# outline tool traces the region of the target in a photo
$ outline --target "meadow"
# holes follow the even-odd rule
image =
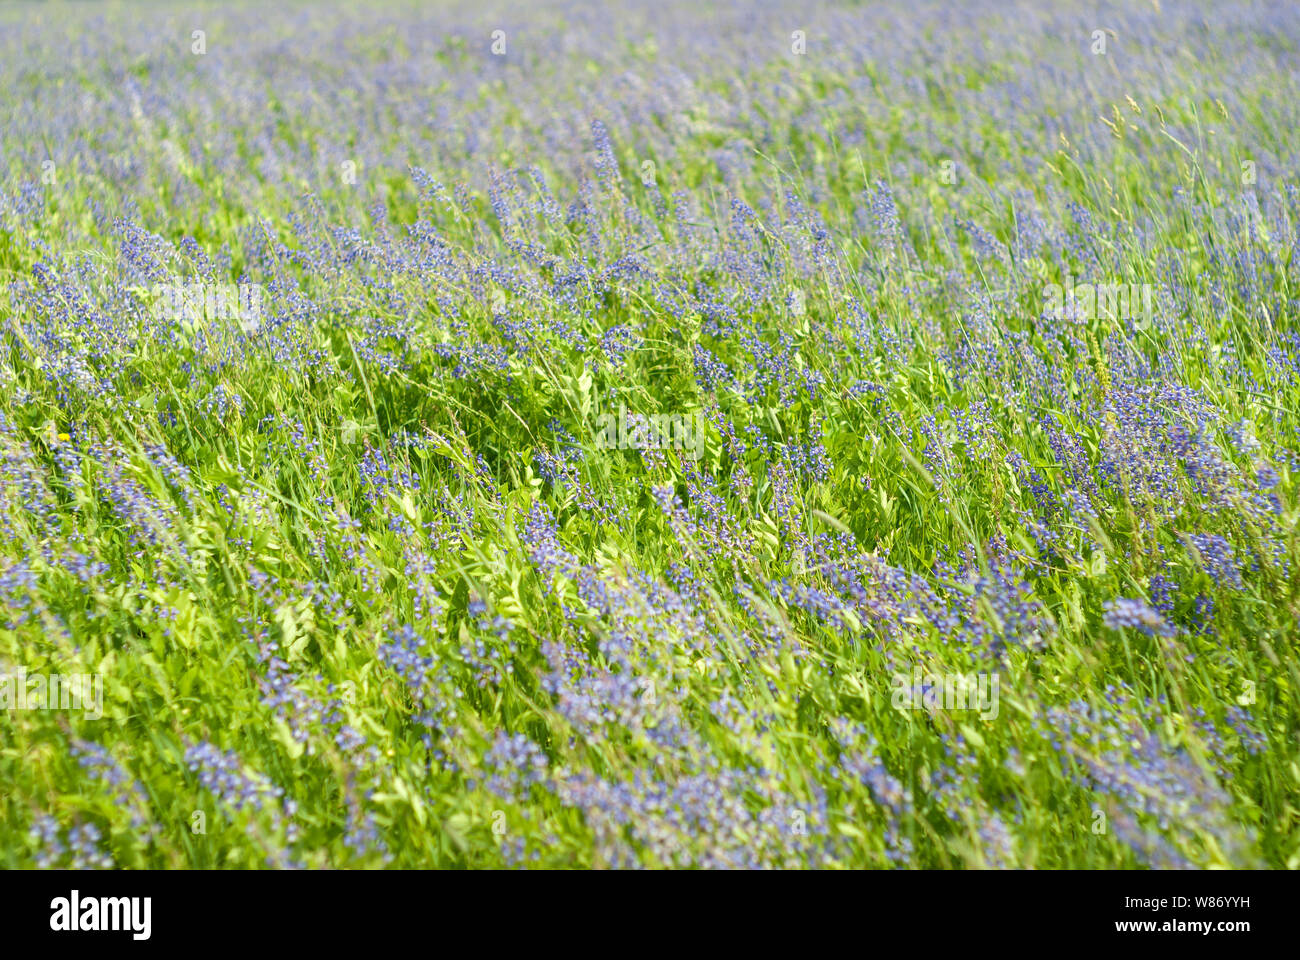
[[[480,2],[443,4],[25,4],[0,6],[0,722],[0,865],[9,868],[1300,868],[1300,173],[1300,16],[1290,1],[1101,3]]]

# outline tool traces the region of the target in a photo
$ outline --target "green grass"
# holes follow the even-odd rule
[[[542,40],[564,34],[548,13],[512,34],[509,65],[416,20],[371,25],[343,6],[293,46],[286,79],[269,71],[295,27],[270,12],[211,14],[209,59],[266,101],[244,105],[181,45],[139,54],[117,19],[65,73],[115,106],[37,147],[39,75],[5,66],[19,123],[3,142],[15,157],[58,156],[57,182],[41,185],[39,161],[20,167],[4,194],[37,184],[40,212],[0,219],[0,330],[0,671],[103,676],[103,716],[59,709],[0,712],[0,866],[79,865],[66,831],[93,824],[113,865],[129,868],[738,866],[1109,868],[1113,866],[1300,867],[1298,411],[1294,38],[1259,21],[1215,45],[1173,15],[1142,14],[1133,30],[1197,48],[1199,60],[1119,46],[1108,61],[1087,54],[1090,27],[1063,37],[1052,19],[995,15],[946,54],[914,32],[860,61],[847,34],[813,29],[807,58],[790,57],[782,19],[768,55],[720,38],[716,63],[664,42],[615,44],[598,24],[568,25],[594,47],[565,60]],[[264,285],[269,319],[250,337],[225,322],[159,320],[149,286],[205,276],[185,237],[216,264],[207,281]],[[594,423],[622,403],[635,412],[707,417],[703,457],[600,448]],[[1081,281],[1153,284],[1154,318],[1043,318],[1044,289],[1068,272]],[[896,676],[996,676],[997,711],[895,708]],[[534,164],[563,211],[587,182],[592,227],[527,211],[507,230],[488,194],[493,169],[528,185]],[[699,71],[692,110],[613,119],[670,63]],[[1102,623],[1116,598],[1160,602],[1157,577],[1170,583],[1166,638]],[[201,741],[230,752],[258,801],[241,805],[185,760]],[[460,272],[386,256],[415,226],[437,236]],[[160,237],[160,281],[131,268],[118,216]],[[384,91],[342,68],[413,59],[433,72]],[[542,763],[534,783],[489,755],[500,734],[526,736]],[[433,662],[416,691],[380,650],[409,628],[413,650]],[[618,180],[593,173],[588,116],[609,126]],[[112,754],[126,781],[117,785],[78,764],[74,744],[90,741]],[[125,69],[162,103],[134,122],[114,82]],[[873,227],[869,199],[880,181],[899,207],[898,237]],[[527,526],[545,516],[568,560],[541,555]],[[466,193],[459,205],[422,190],[407,163]],[[425,97],[446,127],[411,128],[405,105]],[[1241,579],[1218,567],[1199,536],[1225,538]],[[752,255],[763,293],[715,257]],[[582,139],[557,153],[546,129],[558,114]],[[725,365],[737,386],[701,374],[697,347]],[[990,256],[956,222],[973,221],[1003,246]],[[619,358],[601,338],[625,324],[632,348]],[[44,20],[26,28],[53,41],[76,28]],[[635,255],[654,275],[600,271]],[[751,206],[762,225],[736,226],[731,200]],[[567,454],[564,480],[545,475],[545,458]],[[48,815],[61,833],[54,847],[33,828]],[[382,490],[366,479],[380,456],[390,471]],[[1008,115],[1005,85],[1015,83],[1023,110]],[[819,443],[825,472],[799,467]],[[1051,242],[1024,242],[1035,216]],[[340,722],[366,746],[339,746]],[[157,445],[189,471],[168,474]],[[266,701],[277,675],[289,705]],[[74,554],[103,566],[79,578]],[[1074,227],[1072,203],[1097,226]],[[127,150],[129,175],[107,161]]]

